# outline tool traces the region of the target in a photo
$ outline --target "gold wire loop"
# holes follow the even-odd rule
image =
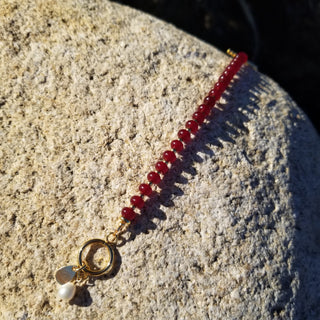
[[[118,226],[116,230],[107,234],[106,239],[107,242],[116,245],[119,237],[119,236],[125,232],[128,228],[131,222],[122,217],[121,217],[118,222]]]
[[[115,232],[111,232],[107,235],[106,240],[107,242],[112,244],[116,244],[118,239],[117,234],[116,236]]]
[[[83,261],[83,265],[76,267],[78,268],[73,268],[73,271],[77,273],[78,272],[84,271],[87,267],[87,263],[86,265],[85,261]]]

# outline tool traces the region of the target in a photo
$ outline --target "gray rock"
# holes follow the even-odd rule
[[[1,261],[0,276],[2,288],[0,310],[2,319],[317,319],[320,314],[319,292],[320,276],[319,169],[320,151],[319,138],[308,119],[284,91],[269,78],[247,67],[242,70],[195,138],[183,153],[128,233],[125,245],[118,248],[117,267],[111,276],[94,280],[81,289],[70,304],[57,300],[54,272],[59,267],[76,263],[78,249],[84,241],[94,237],[104,238],[114,227],[121,209],[137,191],[138,184],[146,180],[146,175],[213,84],[230,60],[227,56],[210,46],[156,19],[126,7],[103,1],[24,1],[17,4],[4,0],[0,9],[0,54],[1,172],[1,213],[0,217]]]

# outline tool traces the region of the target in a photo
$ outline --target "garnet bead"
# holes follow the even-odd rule
[[[223,75],[227,78],[229,83],[230,83],[230,82],[232,79],[233,75],[232,71],[232,67],[230,65],[228,66],[227,67],[223,73]]]
[[[197,122],[193,120],[189,120],[188,122],[187,120],[186,127],[186,128],[190,130],[192,134],[195,134],[198,130],[198,126]]]
[[[193,119],[200,125],[204,122],[205,116],[204,114],[198,111],[196,111],[192,116]]]
[[[211,95],[207,96],[206,96],[203,101],[203,103],[209,106],[209,107],[213,107],[216,101],[215,97],[213,96],[209,96]]]
[[[222,74],[219,78],[219,80],[218,81],[222,83],[225,83],[226,81],[226,77]]]
[[[215,98],[217,100],[215,101],[219,100],[219,97],[220,99],[222,93],[217,90],[214,88],[209,92],[209,96],[211,96]]]
[[[183,149],[183,143],[181,141],[177,140],[173,140],[171,143],[171,148],[178,152],[181,152]]]
[[[141,184],[140,183],[139,190],[140,191],[142,195],[150,196],[152,192],[152,189],[149,184],[143,184],[145,183]]]
[[[183,142],[188,143],[190,141],[191,137],[190,132],[184,129],[181,129],[180,131],[179,129],[178,136]]]
[[[127,220],[131,221],[135,219],[136,215],[136,214],[133,209],[128,207],[124,207],[122,210],[121,215],[122,213],[123,218],[125,218]]]
[[[248,58],[247,54],[243,52],[239,52],[237,56],[235,57],[239,57],[238,58],[241,62],[241,64],[243,64],[247,62]]]
[[[219,77],[219,81],[218,82],[222,84],[224,87],[225,88],[227,88],[228,84],[229,86],[230,80],[226,75],[223,74]]]
[[[208,116],[211,110],[210,106],[203,104],[198,107],[198,111],[202,113],[206,116]]]
[[[219,82],[215,83],[214,88],[215,92],[216,92],[221,96],[225,89],[226,88],[224,84],[223,84],[218,81]]]
[[[136,207],[140,209],[142,209],[143,208],[145,203],[141,197],[142,196],[138,196],[134,195],[136,196],[132,196],[130,200],[131,204]]]
[[[240,63],[238,59],[237,61],[235,58],[231,61],[230,65],[232,68],[233,72],[233,76],[238,72],[241,66],[241,60]]]
[[[160,175],[158,173],[154,172],[150,172],[147,176],[148,181],[155,184],[159,184],[161,180]]]
[[[176,160],[176,156],[174,152],[169,150],[168,150],[164,152],[163,155],[163,159],[168,162],[172,163]]]
[[[162,161],[158,161],[155,166],[156,170],[161,173],[164,174],[166,174],[167,173],[169,169],[166,163]]]

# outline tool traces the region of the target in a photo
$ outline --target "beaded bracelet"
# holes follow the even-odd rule
[[[63,299],[70,300],[74,297],[76,290],[76,285],[83,285],[89,277],[95,277],[107,274],[113,269],[115,258],[115,248],[119,243],[120,236],[126,231],[131,223],[137,215],[136,209],[141,210],[145,204],[144,197],[150,197],[153,191],[152,187],[158,185],[169,170],[170,166],[175,162],[177,156],[191,139],[191,135],[196,135],[198,129],[209,115],[216,102],[217,102],[243,64],[247,63],[248,56],[243,52],[236,54],[229,49],[227,52],[233,59],[221,75],[209,93],[204,99],[203,102],[192,115],[192,119],[186,122],[185,128],[178,131],[178,139],[172,141],[170,145],[172,150],[166,150],[162,155],[162,159],[155,164],[155,171],[150,172],[147,176],[148,183],[144,183],[140,184],[139,189],[140,194],[132,196],[130,200],[131,206],[122,209],[116,230],[108,234],[105,240],[99,239],[92,239],[84,243],[79,252],[77,265],[65,266],[56,271],[55,278],[61,286],[58,291],[58,296]],[[103,266],[96,266],[90,259],[93,253],[101,248],[104,249]]]

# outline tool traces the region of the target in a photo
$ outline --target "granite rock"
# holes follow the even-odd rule
[[[243,68],[195,138],[183,152],[125,237],[126,244],[117,248],[117,266],[110,276],[90,281],[69,304],[58,300],[54,271],[61,266],[76,263],[78,247],[89,238],[104,238],[114,227],[121,209],[137,191],[138,184],[146,180],[146,175],[207,92],[230,60],[225,54],[174,27],[138,11],[106,1],[15,1],[3,0],[0,7],[0,126],[0,187],[1,319],[320,319],[320,275],[319,171],[320,149],[319,138],[306,116],[276,83],[248,66]]]

